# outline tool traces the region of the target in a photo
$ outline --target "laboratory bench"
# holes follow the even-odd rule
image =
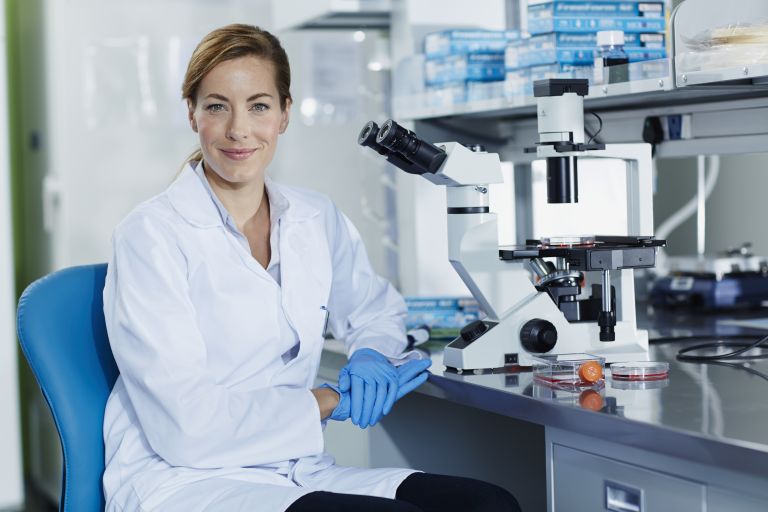
[[[716,337],[748,335],[760,336],[764,331],[732,325],[733,318],[759,316],[761,312],[732,315],[683,314],[678,312],[645,314],[646,308],[640,307],[639,325],[649,330],[651,340],[650,359],[670,363],[669,379],[661,381],[633,382],[614,381],[607,370],[604,386],[571,390],[557,388],[535,381],[530,369],[485,373],[447,371],[442,362],[441,343],[429,342],[425,345],[433,362],[429,381],[403,400],[383,422],[369,431],[359,448],[364,457],[353,462],[375,466],[402,465],[483,478],[511,489],[519,498],[524,510],[575,511],[768,511],[768,361],[752,361],[746,368],[729,365],[685,363],[674,358],[681,348]],[[322,358],[321,377],[331,381],[346,359],[338,343],[330,342]],[[345,429],[342,445],[348,446],[355,433]]]

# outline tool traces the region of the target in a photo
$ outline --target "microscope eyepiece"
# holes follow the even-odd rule
[[[374,121],[369,121],[362,129],[358,137],[358,144],[373,149],[382,155],[388,155],[389,150],[377,143],[377,138],[380,131],[378,126]]]
[[[376,137],[376,143],[390,150],[398,153],[411,162],[422,168],[424,172],[435,173],[441,166],[447,155],[443,150],[421,139],[413,132],[399,125],[390,118],[383,124]]]
[[[383,124],[377,136],[377,142],[388,147],[396,142],[396,139],[401,138],[405,135],[407,135],[408,130],[407,130],[396,123],[391,119],[387,119]]]

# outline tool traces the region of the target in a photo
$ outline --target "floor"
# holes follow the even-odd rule
[[[51,503],[43,494],[38,491],[28,482],[25,486],[25,507],[21,512],[57,512],[58,506]]]

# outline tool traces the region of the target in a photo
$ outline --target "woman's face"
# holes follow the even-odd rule
[[[288,123],[290,100],[287,101],[285,110],[281,110],[273,63],[266,60],[249,56],[223,62],[214,67],[201,81],[194,106],[188,101],[190,125],[198,135],[206,168],[234,187],[245,185],[256,179],[263,180],[265,169],[273,158],[279,134],[283,133]]]

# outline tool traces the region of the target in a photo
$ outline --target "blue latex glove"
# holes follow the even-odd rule
[[[337,421],[346,421],[350,416],[350,398],[349,393],[345,393],[340,390],[338,386],[327,384],[323,384],[319,387],[323,387],[331,389],[339,394],[340,399],[338,404],[329,417],[329,419]]]
[[[431,360],[427,359],[425,360],[412,360],[396,368],[398,376],[398,388],[396,400],[398,400],[424,383],[428,378],[430,374],[426,371],[431,365]],[[349,373],[343,370],[340,374],[340,388],[349,389],[351,381]],[[391,407],[384,411],[383,415],[389,414]]]
[[[363,428],[374,425],[380,420],[382,416],[390,411],[396,400],[399,386],[398,372],[385,356],[372,349],[364,348],[353,353],[347,365],[339,372],[339,388],[342,393],[348,392],[351,400],[351,418],[353,423]]]
[[[424,383],[429,378],[429,372],[425,371],[431,366],[431,359],[425,359],[423,360],[411,360],[402,365],[397,367],[399,384],[397,399],[398,400]]]

